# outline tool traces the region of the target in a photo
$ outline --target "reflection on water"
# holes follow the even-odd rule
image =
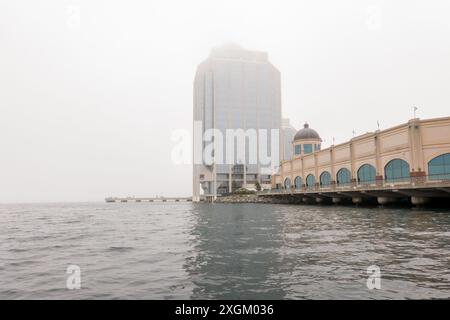
[[[198,299],[204,298],[211,299],[215,298],[226,299],[249,299],[253,298],[268,299],[282,299],[286,294],[282,286],[278,286],[276,276],[281,270],[281,260],[280,253],[283,245],[282,230],[282,217],[273,213],[274,207],[264,206],[258,210],[249,205],[230,206],[226,205],[198,205],[195,211],[196,223],[191,232],[194,237],[192,241],[196,254],[188,258],[184,266],[195,286],[191,298]]]
[[[201,204],[97,203],[90,204],[0,205],[0,299],[70,298],[203,299],[314,299],[339,298],[343,299],[418,298],[450,298],[450,211],[383,208],[358,208],[352,207],[249,204]],[[66,290],[66,269],[69,264],[80,265],[82,277],[82,288],[78,290]],[[367,268],[375,264],[381,268],[381,290],[370,290],[366,288]]]

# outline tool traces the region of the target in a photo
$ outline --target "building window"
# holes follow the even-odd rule
[[[284,183],[285,189],[290,189],[291,187],[291,180],[288,178],[286,178]]]
[[[300,190],[302,187],[302,181],[301,177],[297,176],[294,181],[295,186],[296,190]]]
[[[450,153],[448,153],[436,157],[429,161],[428,166],[428,171],[429,179],[434,180],[446,180],[450,179]]]
[[[310,188],[314,187],[315,183],[315,179],[314,175],[311,174],[307,176],[306,181],[306,185],[309,189]]]
[[[319,144],[315,144],[314,147],[315,147],[315,151],[320,151],[321,145]]]
[[[374,182],[375,180],[376,174],[376,170],[372,165],[368,164],[363,164],[359,169],[357,175],[358,173],[358,181],[367,183],[370,182]]]
[[[349,184],[351,181],[351,174],[349,170],[345,168],[343,168],[339,170],[337,174],[337,184],[340,185],[345,184]]]
[[[217,180],[223,180],[225,181],[229,179],[228,174],[217,174],[216,177]]]
[[[304,153],[307,154],[311,153],[313,152],[312,148],[312,144],[304,144]]]
[[[386,181],[391,182],[401,181],[407,179],[409,179],[410,175],[410,168],[409,164],[405,161],[400,159],[395,159],[387,163],[385,167],[385,177]]]
[[[320,182],[321,186],[325,186],[330,185],[331,181],[331,176],[329,172],[325,171],[320,175]]]
[[[301,153],[301,145],[295,145],[294,152],[295,155],[300,155]]]

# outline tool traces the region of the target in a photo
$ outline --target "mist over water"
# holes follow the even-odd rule
[[[450,211],[425,209],[369,208],[326,206],[228,204],[156,203],[86,203],[72,204],[0,205],[0,299],[108,299],[112,298],[135,299],[334,299],[428,298],[450,298]],[[72,263],[81,267],[81,290],[66,289],[66,267]],[[381,290],[368,290],[366,268],[376,264],[381,270]]]

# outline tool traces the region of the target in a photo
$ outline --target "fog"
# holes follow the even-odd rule
[[[346,1],[246,1],[242,0],[212,1],[124,1],[0,0],[0,202],[102,201],[105,196],[186,196],[192,193],[192,169],[190,165],[171,163],[171,151],[174,145],[171,136],[175,129],[192,130],[192,88],[196,66],[207,57],[212,47],[232,42],[248,49],[268,52],[270,61],[281,71],[283,117],[288,117],[298,130],[306,120],[325,139],[324,146],[349,140],[355,134],[376,130],[378,120],[382,129],[407,121],[413,117],[413,106],[418,106],[417,117],[424,118],[450,116],[450,2],[446,0]]]

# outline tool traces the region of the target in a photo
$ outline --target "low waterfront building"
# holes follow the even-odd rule
[[[292,159],[281,162],[279,174],[275,175],[272,180],[272,189],[296,193],[312,191],[316,192],[346,189],[388,187],[394,188],[406,184],[414,186],[429,182],[450,181],[450,117],[439,118],[422,120],[415,118],[406,123],[384,130],[380,130],[355,137],[347,142],[321,149],[321,139],[318,133],[306,124],[304,128],[298,131],[294,138],[292,145],[294,155]],[[425,190],[421,193],[409,194],[413,203],[418,203],[427,197]],[[387,197],[378,196],[378,202],[389,202],[390,193]],[[438,191],[444,194],[449,194],[450,190],[443,188]],[[337,200],[337,192],[329,194]],[[356,198],[352,201],[358,203],[360,199]],[[409,195],[405,191],[403,196]]]

